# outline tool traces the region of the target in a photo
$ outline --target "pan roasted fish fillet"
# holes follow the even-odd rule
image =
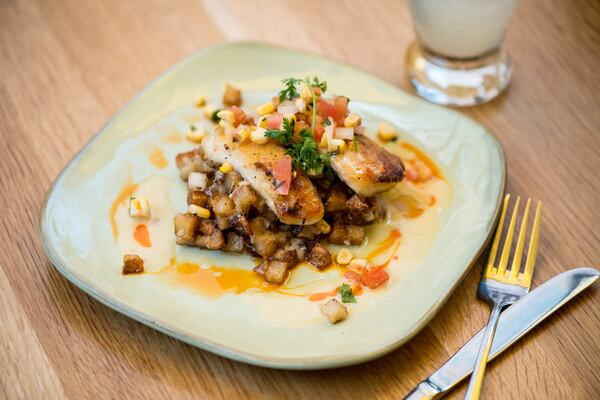
[[[390,153],[367,137],[363,135],[357,134],[356,138],[358,142],[358,153],[351,149],[339,154],[331,157],[331,165],[339,178],[358,194],[365,197],[369,197],[388,190],[394,187],[403,177],[403,165],[399,157]]]
[[[201,145],[207,157],[212,160],[219,163],[229,162],[233,167],[265,200],[270,209],[274,212],[282,223],[290,225],[296,225],[313,224],[323,218],[324,212],[324,207],[315,187],[309,179],[299,171],[292,181],[288,195],[282,195],[275,193],[275,181],[271,172],[276,162],[285,156],[285,149],[277,143],[256,144],[248,141],[242,143],[234,142],[224,133],[216,132],[205,137]]]

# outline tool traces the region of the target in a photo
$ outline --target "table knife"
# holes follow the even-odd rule
[[[496,333],[490,353],[489,360],[492,360],[560,307],[596,281],[600,275],[598,271],[592,268],[582,267],[562,273],[542,284],[508,308],[501,314]],[[409,400],[431,400],[441,398],[448,391],[472,373],[480,343],[483,336],[483,328],[474,336],[440,368],[425,380],[418,384],[404,399]]]

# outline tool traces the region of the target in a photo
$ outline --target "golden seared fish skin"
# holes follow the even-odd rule
[[[335,155],[331,157],[331,166],[341,180],[345,183],[360,196],[367,197],[392,189],[396,184],[402,180],[404,169],[401,159],[397,156],[392,154],[364,135],[356,134],[356,138],[358,143],[358,151],[354,151],[352,147],[340,154]]]
[[[276,162],[285,156],[285,149],[277,143],[256,144],[248,140],[241,143],[234,141],[225,134],[217,131],[203,139],[201,145],[207,157],[212,160],[219,163],[229,162],[233,167],[265,200],[270,209],[274,212],[282,223],[289,225],[307,225],[316,223],[324,217],[324,206],[312,182],[302,173],[298,171],[293,179],[287,196],[275,193],[275,181],[272,175],[272,171]]]

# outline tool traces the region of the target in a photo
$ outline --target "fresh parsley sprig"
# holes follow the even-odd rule
[[[302,80],[291,77],[290,78],[286,78],[281,81],[285,84],[285,88],[279,92],[279,99],[282,101],[287,100],[291,100],[299,95],[296,88],[297,85],[302,82]]]
[[[286,153],[292,157],[294,166],[308,173],[313,173],[317,175],[322,174],[325,168],[329,166],[329,157],[325,154],[319,154],[316,142],[312,134],[306,130],[302,130],[299,134],[302,142],[296,143],[292,142],[289,148],[287,148]]]
[[[295,125],[295,121],[292,119],[284,118],[282,124],[284,129],[270,129],[265,132],[265,136],[269,138],[274,139],[278,141],[284,145],[292,143]]]

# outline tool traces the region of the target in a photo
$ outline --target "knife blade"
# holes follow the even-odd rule
[[[600,277],[600,272],[592,268],[581,267],[559,274],[533,290],[513,305],[509,307],[501,314],[496,333],[490,353],[489,360],[493,359],[545,319],[564,304],[595,282]],[[404,399],[409,400],[428,400],[439,399],[448,391],[472,373],[483,334],[483,328],[474,336],[441,367],[426,379],[418,384]]]

